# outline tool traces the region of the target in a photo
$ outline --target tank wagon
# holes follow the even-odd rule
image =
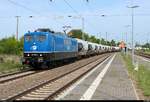
[[[29,32],[24,35],[24,55],[23,62],[21,63],[29,65],[35,68],[41,68],[42,65],[45,65],[49,67],[54,63],[56,62],[60,62],[73,60],[73,61],[79,58],[83,57],[96,55],[104,53],[111,52],[119,51],[119,47],[108,46],[94,43],[86,41],[76,38],[72,38],[67,35],[63,33],[51,31],[50,29],[41,28],[43,29],[37,29],[37,30],[33,32]]]
[[[86,57],[87,56],[88,48],[88,42],[77,38],[74,38],[77,40],[78,44],[78,55],[79,59],[81,57]]]

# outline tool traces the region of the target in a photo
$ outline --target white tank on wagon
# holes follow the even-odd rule
[[[112,51],[112,47],[110,46],[108,46],[109,53],[110,52]]]
[[[98,54],[99,54],[99,44],[95,43],[94,42],[95,46],[95,53]]]
[[[104,51],[103,45],[101,44],[97,45],[99,46],[99,54],[103,53]]]
[[[111,51],[110,50],[110,47],[108,46],[106,46],[107,52]]]
[[[88,42],[88,53],[86,54],[91,55],[95,54],[95,44],[91,42]]]
[[[103,52],[106,52],[106,45],[102,45],[102,48]]]
[[[83,48],[79,49],[78,55],[81,56],[86,56],[88,49],[88,42],[77,38],[74,38],[77,40],[78,44],[78,49],[79,47],[79,46]]]
[[[102,46],[100,43],[101,48],[101,52],[99,53],[101,53],[105,52],[105,48],[103,44]]]
[[[114,47],[115,49],[115,51],[119,51],[120,48],[118,47]]]

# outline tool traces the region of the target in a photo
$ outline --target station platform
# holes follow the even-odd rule
[[[117,53],[111,56],[102,63],[99,65],[89,73],[72,86],[64,91],[56,100],[137,100],[139,99],[133,84],[128,74],[127,69],[120,54],[121,53]]]

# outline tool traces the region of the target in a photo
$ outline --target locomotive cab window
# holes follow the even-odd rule
[[[41,35],[37,36],[37,41],[42,42],[46,40],[46,35]]]
[[[33,37],[30,35],[26,35],[25,37],[25,41],[28,42],[32,41]]]

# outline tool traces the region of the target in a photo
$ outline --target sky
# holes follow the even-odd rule
[[[85,0],[53,0],[53,2],[50,2],[50,0],[0,0],[0,39],[11,36],[16,34],[16,17],[14,16],[20,16],[19,19],[19,37],[23,36],[26,32],[35,30],[38,28],[49,28],[55,31],[63,32],[63,27],[64,25],[71,26],[71,27],[68,31],[72,29],[81,29],[82,27],[82,18],[84,18],[84,32],[88,33],[97,37],[98,38],[102,38],[106,39],[106,31],[107,33],[107,39],[110,40],[115,39],[113,40],[119,41],[123,40],[126,41],[127,39],[127,43],[131,43],[131,8],[127,8],[127,7],[132,6],[132,0],[89,0],[88,4]],[[134,36],[135,42],[142,44],[143,43],[150,42],[150,25],[150,0],[133,0],[133,5],[138,5],[139,7],[134,9]],[[70,15],[73,17],[68,17]],[[32,18],[28,16],[33,16]],[[106,16],[101,16],[101,15],[105,15]]]

